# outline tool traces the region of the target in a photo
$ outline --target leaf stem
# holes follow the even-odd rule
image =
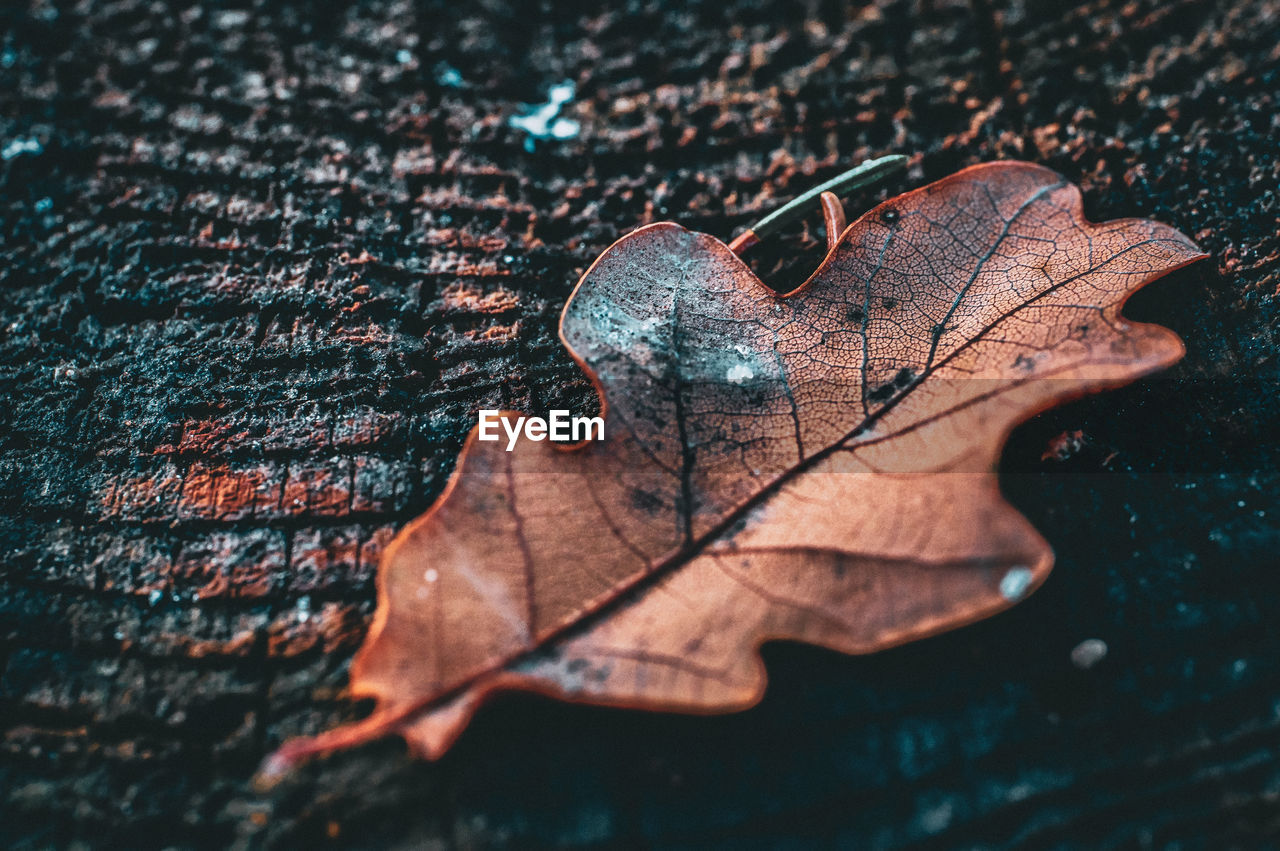
[[[889,155],[865,162],[803,193],[758,221],[737,237],[729,244],[730,249],[739,254],[751,246],[779,231],[788,224],[806,214],[811,204],[825,192],[840,194],[871,185],[905,168],[909,158],[903,155]]]

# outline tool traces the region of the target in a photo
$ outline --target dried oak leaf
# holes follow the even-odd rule
[[[448,748],[481,702],[496,691],[520,689],[581,703],[698,713],[737,711],[759,700],[766,678],[757,650],[767,640],[793,639],[852,653],[871,652],[975,621],[1010,606],[1044,580],[1053,562],[1047,542],[1001,497],[994,468],[1011,427],[1053,403],[1127,382],[1179,360],[1184,349],[1174,332],[1121,318],[1123,302],[1143,284],[1204,256],[1187,237],[1167,226],[1137,218],[1090,224],[1082,215],[1079,190],[1045,167],[1004,162],[977,166],[879,205],[845,229],[809,281],[784,297],[774,293],[719,239],[666,222],[646,226],[617,241],[589,268],[563,311],[562,341],[597,384],[605,411],[605,440],[567,447],[546,442],[467,442],[447,492],[391,544],[380,565],[378,614],[351,671],[351,692],[378,699],[370,718],[312,739],[287,742],[271,764],[278,770],[307,754],[398,732],[419,755],[435,758]]]

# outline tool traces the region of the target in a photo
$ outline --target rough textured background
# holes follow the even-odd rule
[[[0,17],[0,647],[0,845],[196,846],[649,844],[737,848],[761,844],[1251,846],[1280,838],[1280,492],[1276,344],[1280,279],[1280,4],[1269,2],[903,2],[848,8],[836,2],[635,4],[607,14],[566,3],[211,4],[87,0],[4,4]],[[900,189],[997,156],[1041,161],[1083,185],[1091,216],[1150,215],[1185,230],[1214,256],[1136,298],[1129,315],[1171,326],[1188,340],[1189,357],[1166,376],[1046,414],[1018,431],[1005,457],[1005,489],[1058,550],[1059,565],[1046,587],[1014,611],[969,629],[868,658],[848,658],[796,646],[770,648],[771,691],[761,707],[737,716],[702,719],[576,708],[515,696],[487,709],[442,763],[412,764],[393,740],[312,764],[269,792],[255,792],[249,778],[273,745],[360,713],[342,699],[346,667],[370,617],[378,549],[440,491],[476,408],[588,407],[591,393],[553,337],[557,313],[580,271],[617,235],[661,217],[723,236],[864,155],[920,154]],[[577,83],[575,138],[531,144],[507,119],[566,78]],[[803,278],[821,254],[814,219],[753,257],[778,285]],[[1069,651],[1087,637],[1106,640],[1111,653],[1087,672],[1072,666]]]

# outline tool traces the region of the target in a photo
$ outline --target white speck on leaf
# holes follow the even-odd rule
[[[1033,573],[1029,568],[1022,566],[1015,566],[1007,571],[1000,581],[999,590],[1003,597],[1011,602],[1020,600],[1028,593],[1033,579]]]
[[[753,371],[747,365],[738,364],[730,368],[726,375],[726,379],[733,384],[739,384],[754,377]]]

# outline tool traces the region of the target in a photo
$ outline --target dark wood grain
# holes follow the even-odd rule
[[[0,614],[0,841],[7,845],[180,846],[656,845],[735,848],[791,842],[864,847],[1050,845],[1253,847],[1280,840],[1280,477],[1276,445],[1280,184],[1280,6],[1273,2],[895,3],[848,9],[836,3],[638,5],[624,15],[571,4],[251,4],[214,8],[126,1],[10,4],[0,11]],[[966,630],[863,659],[784,645],[766,650],[772,688],[761,706],[739,716],[699,719],[573,708],[515,696],[486,709],[443,762],[414,763],[391,740],[312,765],[266,793],[250,785],[258,761],[283,739],[359,715],[342,697],[346,667],[373,610],[372,574],[381,545],[439,494],[477,408],[589,408],[593,394],[555,338],[556,315],[584,266],[621,233],[660,218],[725,236],[860,158],[893,151],[921,155],[896,191],[1001,156],[1044,163],[1083,187],[1090,217],[1150,216],[1192,235],[1215,259],[1161,281],[1133,301],[1129,315],[1171,327],[1187,341],[1188,357],[1164,377],[1044,415],[1021,429],[1004,455],[1004,490],[1054,546],[1059,564],[1046,586],[1019,608]],[[821,252],[818,209],[804,227],[753,251],[756,270],[780,290],[808,276]],[[532,143],[506,119],[566,78],[576,83],[574,139]],[[1088,671],[1072,665],[1070,650],[1087,637],[1106,640],[1109,655]]]

